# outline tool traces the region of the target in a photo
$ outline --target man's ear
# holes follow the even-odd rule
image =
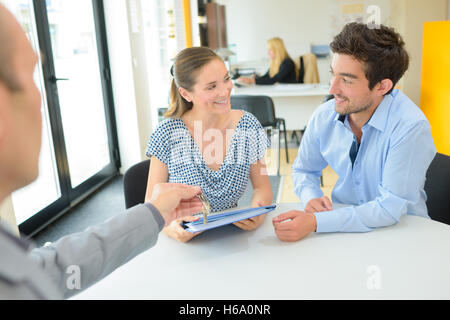
[[[179,90],[178,88],[180,94],[186,101],[191,102],[192,102],[192,98],[189,92],[185,89],[181,87],[179,87]]]
[[[377,85],[377,92],[380,96],[384,96],[386,93],[390,91],[393,86],[393,84],[392,80],[388,79],[382,79]]]

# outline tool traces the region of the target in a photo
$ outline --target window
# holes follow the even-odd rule
[[[51,0],[43,1],[21,0],[0,0],[16,17],[23,27],[36,52],[41,53],[41,59],[35,73],[35,80],[42,97],[43,131],[43,143],[39,162],[40,173],[38,179],[30,185],[13,193],[13,204],[20,231],[27,235],[32,235],[109,179],[117,174],[120,165],[115,127],[105,32],[102,0]]]

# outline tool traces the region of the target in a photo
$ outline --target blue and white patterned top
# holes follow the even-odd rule
[[[230,142],[223,162],[219,169],[215,171],[209,168],[202,155],[201,150],[193,139],[191,134],[181,119],[166,119],[159,124],[151,136],[146,151],[147,157],[154,156],[168,166],[169,182],[200,186],[204,194],[210,202],[211,212],[223,210],[236,206],[239,199],[245,191],[248,184],[250,173],[250,165],[263,158],[270,143],[265,131],[257,119],[250,113],[244,112],[235,129]]]

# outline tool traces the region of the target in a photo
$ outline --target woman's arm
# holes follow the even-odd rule
[[[256,207],[270,205],[273,200],[273,194],[269,179],[267,173],[266,167],[264,159],[258,161],[250,167],[250,178],[252,185],[253,189],[253,193],[251,203],[251,207]],[[244,230],[252,230],[257,228],[264,220],[267,214],[263,214],[252,218],[236,222],[233,224]]]
[[[273,84],[276,82],[275,79],[270,77],[269,72],[268,70],[263,76],[255,76],[254,81],[255,84],[263,85],[266,84]]]
[[[292,78],[292,75],[295,74],[295,64],[291,59],[287,58],[286,58],[280,65],[278,73],[277,73],[272,77],[271,78],[268,71],[267,74],[262,77],[256,78],[255,79],[256,84],[274,84],[278,82],[280,83],[284,83],[295,82],[295,79]]]
[[[157,183],[168,182],[168,169],[167,165],[155,157],[151,157],[151,160],[147,185],[146,194],[145,198],[146,202],[151,198],[152,192],[154,187]],[[198,217],[187,216],[180,218],[174,220],[167,226],[163,228],[164,233],[169,236],[181,242],[186,242],[200,233],[191,233],[185,230],[180,224],[185,221],[187,222],[192,221],[198,220]]]
[[[265,163],[263,159],[258,161],[250,167],[250,178],[252,185],[253,189],[253,193],[251,203],[252,207],[264,206],[272,204],[273,198],[273,194]]]
[[[156,183],[161,183],[168,182],[168,169],[167,165],[152,155],[151,159],[148,177],[147,187],[146,191],[145,200],[147,203],[151,197],[154,185],[158,184]]]

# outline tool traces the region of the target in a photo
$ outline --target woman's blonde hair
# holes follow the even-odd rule
[[[267,43],[268,49],[269,49],[274,52],[275,56],[274,59],[271,59],[270,64],[269,73],[270,77],[272,77],[276,75],[279,71],[281,63],[287,58],[291,59],[285,47],[284,43],[282,39],[277,37],[275,37],[268,40],[267,39]],[[296,73],[298,77],[298,70],[296,70]]]
[[[181,87],[188,91],[191,91],[196,82],[197,75],[199,70],[208,63],[215,59],[222,59],[212,50],[205,47],[191,47],[183,50],[178,53],[171,69],[171,73],[173,77],[170,90],[170,108],[164,115],[165,117],[174,118],[178,118],[193,107],[193,103],[184,99],[179,92],[179,88]]]

